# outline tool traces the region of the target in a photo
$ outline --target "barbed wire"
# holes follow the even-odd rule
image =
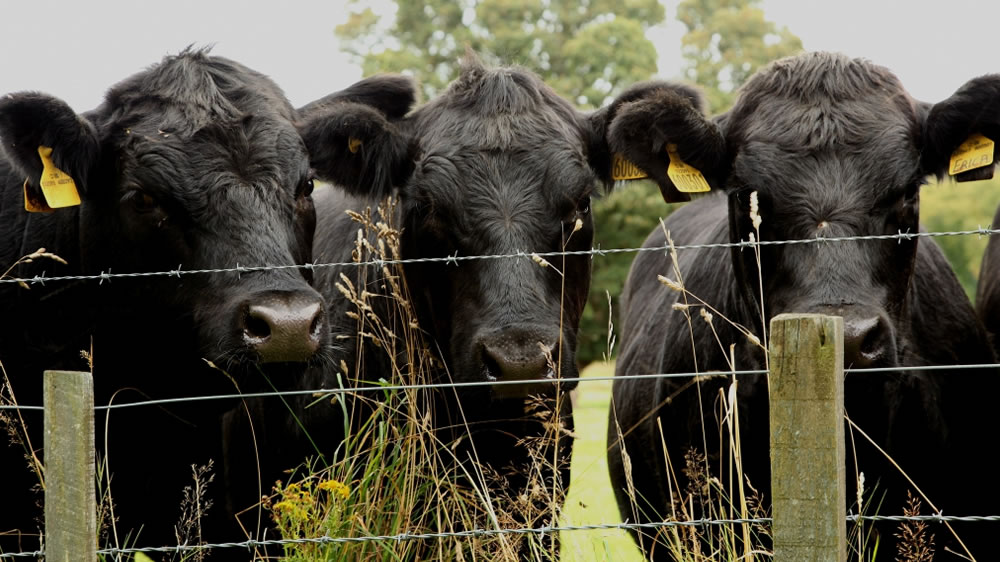
[[[247,548],[313,543],[326,544],[481,537],[499,535],[542,534],[565,531],[654,529],[672,527],[771,523],[771,518],[748,519],[707,519],[642,523],[618,523],[503,529],[475,529],[464,531],[347,537],[330,537],[260,540],[210,544],[136,548],[110,548],[97,551],[102,555],[138,553],[176,553],[223,548]],[[453,256],[348,262],[250,266],[185,270],[179,265],[176,270],[150,272],[112,273],[109,269],[98,274],[45,277],[44,273],[30,278],[10,277],[0,279],[0,284],[16,283],[29,285],[68,281],[110,281],[121,278],[174,277],[202,274],[235,273],[239,274],[273,270],[398,265],[413,263],[442,263],[456,265],[463,261],[574,256],[601,256],[614,254],[670,251],[671,247],[665,244],[651,247],[602,249],[544,252],[523,252],[470,256]],[[766,374],[767,370],[724,371],[591,377],[578,377],[525,381],[480,381],[394,385],[375,385],[366,387],[284,391],[184,397],[95,406],[95,410],[103,410],[194,401],[303,395],[335,395],[362,392],[495,386],[510,384],[543,384],[659,378],[680,378],[757,375]],[[934,232],[899,232],[895,234],[835,237],[820,237],[794,240],[752,241],[682,245],[674,245],[675,250],[743,248],[840,242],[891,240],[901,241],[921,238],[971,235],[988,236],[1000,234],[1000,230],[987,227],[973,230]],[[1000,522],[1000,515],[976,516],[946,516],[939,513],[930,515],[847,515],[847,522],[869,521],[946,523],[951,522]],[[1000,364],[953,365],[845,369],[846,374],[906,371],[961,370],[1000,368]],[[43,558],[44,551],[0,554],[0,558]],[[0,405],[0,410],[44,410],[44,406],[24,405]]]
[[[96,551],[100,555],[113,555],[143,553],[174,553],[179,554],[192,551],[231,548],[251,549],[272,546],[303,544],[337,544],[457,538],[473,538],[503,535],[545,534],[559,532],[606,530],[632,530],[750,524],[768,524],[773,522],[773,518],[737,518],[733,519],[703,519],[683,521],[665,521],[645,523],[616,523],[552,526],[530,528],[484,529],[431,533],[404,533],[393,535],[376,535],[352,537],[332,537],[328,536],[292,539],[249,540],[236,542],[154,547],[108,548]],[[864,521],[949,523],[954,522],[1000,522],[1000,515],[972,516],[948,516],[938,513],[927,515],[847,515],[846,520],[853,523]],[[37,558],[44,556],[43,550],[18,553],[0,554],[0,558],[32,557]]]
[[[667,243],[659,246],[565,251],[529,252],[520,251],[513,253],[461,256],[455,255],[440,257],[408,258],[393,260],[378,259],[365,261],[246,266],[238,264],[227,268],[183,269],[180,265],[174,270],[146,272],[112,273],[110,269],[97,274],[56,276],[48,277],[44,273],[29,278],[9,277],[0,279],[0,284],[45,284],[51,282],[78,281],[97,281],[101,284],[117,279],[157,277],[175,277],[179,279],[182,275],[229,273],[243,274],[264,271],[295,269],[313,270],[327,268],[397,265],[421,263],[442,263],[456,265],[465,261],[525,258],[531,259],[570,256],[600,256],[623,253],[664,252],[671,249]],[[1000,234],[1000,229],[986,227],[973,230],[933,232],[898,232],[894,234],[835,237],[819,237],[793,240],[749,241],[680,245],[675,245],[674,249],[680,251],[698,249],[751,248],[759,246],[771,246],[832,243],[837,242],[889,240],[901,241],[922,238],[971,235],[988,236]]]
[[[333,395],[388,391],[460,388],[513,385],[544,385],[587,382],[604,382],[620,380],[629,380],[737,376],[760,375],[769,374],[766,369],[753,370],[696,372],[576,377],[545,379],[506,381],[479,381],[412,384],[374,384],[370,386],[239,393],[181,397],[147,400],[95,406],[94,409],[100,411],[126,408],[212,400],[258,398],[310,395],[321,397]],[[947,370],[952,371],[963,371],[989,369],[1000,369],[1000,363],[980,364],[931,365],[844,369],[845,374],[860,374],[908,371],[919,372]],[[0,410],[29,410],[42,411],[45,407],[36,405],[0,405]]]

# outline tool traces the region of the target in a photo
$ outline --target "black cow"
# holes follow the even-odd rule
[[[301,264],[311,261],[315,217],[310,154],[295,126],[298,114],[271,79],[230,60],[189,49],[111,87],[101,107],[78,116],[61,100],[38,93],[16,93],[0,99],[0,137],[5,155],[0,165],[0,269],[42,247],[66,260],[65,265],[39,257],[9,272],[20,277],[206,269]],[[325,300],[309,284],[311,272],[289,268],[86,281],[0,285],[0,358],[20,404],[41,404],[41,370],[53,368],[88,369],[79,350],[91,353],[97,404],[234,392],[299,384],[307,365],[320,366],[331,357]],[[97,419],[101,459],[109,462],[118,544],[176,544],[174,528],[181,514],[182,486],[192,484],[191,465],[221,460],[220,415],[237,404],[236,400],[214,400],[115,410]],[[27,471],[23,447],[4,443],[1,460],[5,491],[0,530],[34,534],[41,494],[28,494],[37,477]],[[24,197],[42,201],[40,146],[52,148],[52,164],[76,181],[82,204],[50,213],[26,213]],[[202,524],[206,539],[237,540],[239,534],[212,534],[213,524],[226,526],[218,500]],[[343,98],[377,104],[368,80],[321,101]],[[0,551],[37,548],[37,538],[0,537]],[[41,415],[25,414],[33,447],[41,447]]]
[[[403,117],[411,97],[388,95],[380,102],[405,111],[386,111],[373,104],[348,103],[319,105],[301,128],[318,175],[343,187],[317,195],[317,232],[314,252],[317,262],[349,263],[358,226],[344,211],[372,206],[393,192],[400,197],[395,223],[403,228],[400,243],[403,258],[491,255],[590,249],[594,233],[589,204],[598,187],[612,185],[612,152],[630,151],[635,159],[654,160],[656,147],[641,139],[623,147],[608,142],[607,129],[640,101],[661,111],[649,125],[670,130],[686,122],[701,122],[698,93],[686,87],[655,82],[634,86],[607,107],[588,114],[580,113],[531,73],[515,68],[487,68],[471,57],[463,63],[461,74],[442,95]],[[576,336],[589,285],[591,261],[587,255],[550,258],[551,266],[543,267],[525,255],[519,258],[406,264],[405,278],[420,327],[425,331],[432,349],[439,349],[447,367],[435,375],[437,382],[537,381],[576,377]],[[524,488],[529,453],[521,440],[544,434],[544,423],[524,413],[528,394],[543,394],[554,409],[554,385],[536,384],[461,389],[462,414],[453,401],[438,412],[437,427],[459,428],[444,441],[474,434],[461,445],[475,444],[480,462],[508,474],[511,491]],[[355,355],[357,322],[344,314],[354,308],[335,287],[342,271],[363,288],[365,274],[373,292],[384,293],[381,268],[373,267],[366,273],[355,269],[318,268],[316,285],[329,301],[331,328],[349,366],[364,365],[360,377],[373,381],[387,376],[384,351],[366,348],[363,362]],[[668,199],[683,198],[660,168],[652,171]],[[563,399],[559,411],[566,429],[572,429],[570,403]],[[317,382],[331,388],[338,384],[331,369]],[[570,439],[561,438],[560,458],[569,461]],[[568,486],[568,462],[557,471]],[[336,417],[325,428],[342,426]],[[328,415],[339,416],[339,406]],[[467,458],[461,448],[455,456]]]
[[[1000,239],[996,236],[990,236],[980,269],[976,298],[976,309],[979,316],[991,338],[995,352],[1000,356],[1000,270]],[[1000,208],[999,206],[992,222],[994,228],[1000,227]]]
[[[934,105],[913,101],[890,71],[862,60],[826,53],[811,53],[775,62],[749,79],[734,107],[719,118],[694,125],[721,155],[719,167],[703,170],[720,190],[673,213],[665,224],[677,246],[747,240],[751,234],[763,241],[917,233],[919,189],[927,176],[945,174],[951,152],[973,132],[995,137],[1000,127],[1000,75],[973,79],[949,99]],[[717,249],[679,250],[678,263],[686,290],[717,308],[722,315],[760,334],[773,316],[785,312],[822,313],[845,318],[845,366],[855,368],[990,363],[994,360],[984,331],[939,247],[931,239],[897,239],[761,246],[759,271],[754,250],[734,248],[726,261]],[[889,374],[848,374],[845,387],[845,413],[898,461],[943,513],[957,515],[994,513],[998,487],[973,475],[984,476],[990,452],[980,436],[992,423],[988,404],[1000,386],[996,372],[916,372],[903,370]],[[708,455],[707,466],[718,467],[729,440],[720,439],[717,396],[731,379],[719,376],[699,382],[671,379],[615,380],[608,438],[610,470],[622,517],[652,522],[672,513],[663,443],[676,476],[672,494],[685,490],[684,455],[692,447]],[[621,352],[616,369],[618,375],[729,370],[723,347],[735,343],[737,369],[763,369],[763,351],[716,314],[712,321],[722,346],[693,306],[691,323],[674,305],[696,302],[660,284],[657,274],[676,280],[668,254],[648,251],[636,257],[623,295]],[[767,379],[759,376],[737,379],[744,472],[769,505]],[[866,490],[882,497],[882,513],[901,513],[907,485],[865,439],[848,427],[848,456],[866,476]],[[685,143],[666,134],[650,138],[643,113],[612,128],[612,135],[647,139],[651,144]],[[996,551],[980,542],[992,534],[987,525],[956,526],[977,553]],[[618,431],[630,460],[636,503],[630,501]],[[756,232],[749,209],[751,193],[757,193],[761,222]],[[647,536],[639,541],[660,560],[670,555]],[[882,530],[880,551],[895,554],[890,528]],[[665,234],[659,228],[647,238],[646,247],[665,245]],[[936,527],[938,551],[952,541],[944,527]]]

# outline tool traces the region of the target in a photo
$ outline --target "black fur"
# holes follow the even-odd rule
[[[76,116],[63,101],[36,93],[12,94],[0,100],[0,139],[6,156],[0,162],[0,270],[41,247],[62,256],[69,265],[38,258],[11,271],[18,277],[226,268],[237,266],[302,264],[311,261],[315,223],[309,153],[295,126],[300,117],[273,81],[233,61],[189,49],[113,86],[99,109]],[[0,358],[21,404],[41,404],[41,370],[55,368],[87,369],[79,351],[92,352],[97,404],[157,398],[227,393],[300,384],[308,363],[319,368],[331,355],[323,298],[308,283],[309,271],[288,269],[246,273],[205,274],[35,285],[28,290],[12,284],[0,285]],[[235,467],[222,458],[220,416],[239,402],[220,400],[111,411],[97,419],[101,458],[109,459],[118,536],[140,546],[174,544],[183,486],[191,484],[190,465],[216,460],[216,479],[208,491],[215,505],[201,523],[206,541],[230,541],[242,538],[223,500],[226,473],[257,473],[254,465]],[[319,313],[310,329],[319,343],[315,352],[267,364],[243,334],[252,305],[286,303]],[[37,145],[52,146],[54,163],[75,178],[82,191],[83,205],[49,214],[25,213],[21,184],[36,190],[40,171]],[[20,448],[5,443],[0,457],[6,492],[0,530],[34,531],[41,495],[28,492],[33,478],[26,472]],[[0,536],[0,552],[37,549],[37,539]],[[33,445],[41,446],[41,417],[26,413]],[[350,93],[352,100],[365,101],[365,83]],[[213,553],[213,559],[234,555],[232,549]],[[314,127],[323,127],[323,116],[313,118]],[[103,441],[106,420],[109,440]]]
[[[321,155],[317,173],[344,188],[317,196],[316,260],[323,262],[349,262],[357,227],[343,211],[373,206],[391,190],[401,198],[395,222],[402,227],[401,249],[404,258],[460,256],[590,249],[593,239],[590,199],[597,189],[611,189],[611,150],[625,150],[646,162],[665,157],[664,146],[633,138],[610,140],[609,132],[624,103],[654,98],[648,105],[660,111],[655,124],[672,143],[702,138],[697,132],[669,131],[672,126],[714,130],[698,121],[678,118],[671,112],[696,113],[702,102],[694,88],[653,82],[630,90],[610,107],[588,114],[580,113],[533,74],[517,68],[487,68],[471,57],[464,60],[461,74],[442,95],[405,116],[385,114],[394,101],[370,101],[368,111],[354,111],[349,103],[324,103],[315,115],[338,116],[319,126],[306,119],[299,125],[308,146]],[[438,380],[483,381],[498,374],[498,366],[487,359],[487,349],[501,340],[512,354],[536,355],[539,341],[551,346],[562,377],[577,377],[575,358],[576,336],[590,281],[590,259],[582,256],[552,259],[552,267],[543,268],[528,258],[464,261],[457,266],[438,263],[410,264],[405,267],[406,282],[422,329],[427,332],[431,346],[441,350],[447,369],[437,373]],[[453,398],[437,415],[446,440],[464,437],[462,447],[476,444],[480,460],[509,476],[512,490],[526,483],[523,466],[529,459],[521,440],[545,430],[538,420],[525,417],[523,389],[511,397],[487,387],[458,392],[462,414]],[[356,322],[344,315],[351,307],[335,287],[341,273],[381,290],[381,269],[317,269],[317,286],[330,302],[330,322],[339,341],[343,341],[346,363],[356,365],[356,349],[365,349],[363,378],[376,379],[384,375],[383,352],[356,341]],[[331,427],[340,414],[340,409],[307,413],[313,427]],[[270,439],[294,447],[290,422],[278,425]],[[560,413],[568,429],[572,427],[569,404],[566,400]],[[570,440],[561,439],[561,458],[568,460]],[[329,371],[314,382],[336,385]],[[401,96],[400,88],[390,85],[385,96]],[[475,430],[471,440],[466,437],[464,421]],[[568,486],[568,464],[559,472]],[[362,141],[351,153],[351,138]],[[669,183],[663,192],[674,193]],[[582,229],[573,232],[578,219]]]
[[[954,139],[979,126],[965,127],[983,112],[942,114],[913,101],[890,72],[868,62],[826,53],[812,53],[776,62],[749,79],[733,109],[715,120],[727,142],[715,174],[722,189],[675,212],[665,223],[676,245],[746,240],[752,232],[763,241],[916,232],[919,228],[919,188],[925,176],[944,167]],[[759,333],[772,317],[783,312],[817,312],[845,317],[845,366],[865,367],[991,363],[994,357],[984,331],[942,253],[931,239],[912,239],[762,247],[759,277],[754,251],[733,249],[727,261],[719,249],[685,250],[678,255],[684,286],[728,318]],[[997,505],[994,485],[967,492],[969,474],[985,474],[989,456],[977,437],[990,422],[987,398],[999,389],[995,372],[902,373],[886,375],[848,375],[845,388],[846,414],[888,451],[947,514],[984,514]],[[615,381],[609,433],[609,465],[622,516],[636,519],[627,491],[617,427],[624,433],[637,495],[639,520],[648,521],[670,513],[663,442],[667,442],[678,489],[684,490],[683,456],[690,446],[708,453],[710,466],[719,467],[719,452],[728,446],[715,425],[719,388],[727,388],[731,379],[717,376],[695,386],[678,379]],[[657,282],[657,274],[675,278],[668,255],[650,251],[635,258],[623,296],[618,374],[728,371],[725,355],[708,325],[694,312],[690,332],[685,315],[672,309],[679,296]],[[770,505],[767,387],[764,377],[740,377],[737,382],[744,472]],[[906,483],[862,437],[848,438],[848,455],[866,475],[866,489],[885,496],[882,512],[901,513]],[[763,368],[763,353],[716,314],[713,324],[724,347],[736,343],[736,369]],[[986,527],[956,526],[975,554],[990,552]],[[762,222],[755,233],[748,213],[750,192],[757,191]],[[895,552],[892,526],[879,526],[881,552]],[[997,77],[959,93],[977,99],[993,90]],[[645,536],[640,543],[658,559],[670,559],[665,548]],[[646,241],[647,248],[666,243],[659,228]],[[943,529],[937,533],[938,550],[953,543]],[[938,106],[954,106],[954,98]],[[856,474],[852,460],[847,474]],[[729,474],[715,474],[728,483]],[[943,131],[963,131],[948,137]]]

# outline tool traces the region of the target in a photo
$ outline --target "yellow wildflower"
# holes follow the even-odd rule
[[[273,509],[276,512],[289,512],[295,509],[295,505],[291,502],[286,500],[274,504]]]
[[[327,480],[322,482],[318,486],[319,489],[327,491],[337,496],[341,497],[341,499],[346,499],[349,495],[349,486],[335,480]]]

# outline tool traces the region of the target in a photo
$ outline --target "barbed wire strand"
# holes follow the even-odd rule
[[[466,531],[353,537],[325,537],[294,539],[255,540],[227,543],[99,550],[98,554],[112,555],[144,552],[179,553],[188,551],[221,548],[244,548],[311,543],[322,544],[479,537],[506,534],[541,534],[564,531],[650,529],[678,526],[694,526],[769,523],[771,518],[752,519],[707,519],[688,521],[669,521],[639,524],[627,523],[509,529],[475,529]],[[472,256],[457,256],[355,262],[317,263],[184,270],[180,265],[176,270],[149,272],[113,273],[108,270],[94,275],[11,277],[0,279],[0,284],[41,284],[65,281],[110,281],[117,278],[132,278],[224,273],[246,273],[271,270],[398,265],[410,263],[444,263],[457,265],[462,261],[542,257],[581,256],[602,256],[610,254],[670,251],[670,245],[652,247],[599,249],[575,251],[529,252]],[[529,381],[483,381],[418,385],[389,385],[366,387],[186,397],[97,406],[94,410],[100,410],[198,400],[315,394],[324,395],[372,391],[386,391],[428,388],[453,388],[510,384],[535,384],[656,378],[669,378],[763,374],[768,371],[750,371],[632,375],[609,377],[577,377],[561,379]],[[837,237],[818,237],[809,239],[676,245],[675,250],[738,248],[856,241],[911,240],[916,238],[972,235],[985,236],[1000,234],[1000,229],[981,228],[975,230],[936,232],[900,232],[896,234]],[[847,521],[934,522],[1000,522],[1000,516],[947,516],[937,514],[918,516],[876,516],[848,515]],[[979,369],[1000,367],[1000,364],[869,368],[865,369],[845,369],[847,373]],[[24,557],[39,558],[45,556],[43,551],[17,553],[0,553],[0,559]],[[44,410],[42,406],[0,405],[0,410]]]
[[[665,252],[670,250],[669,245],[649,247],[578,250],[573,251],[529,252],[519,251],[515,253],[465,256],[454,255],[443,257],[409,258],[394,260],[379,259],[367,261],[251,266],[238,265],[229,268],[185,269],[179,266],[175,270],[147,272],[113,273],[109,270],[97,274],[57,276],[48,277],[43,274],[29,278],[11,277],[0,279],[0,284],[16,283],[29,285],[68,281],[97,281],[101,284],[117,279],[153,277],[174,277],[179,278],[183,275],[230,273],[244,274],[253,272],[292,269],[302,269],[313,270],[319,268],[377,266],[418,263],[443,263],[456,265],[463,261],[523,258],[544,258],[568,256],[599,256],[622,253]],[[935,232],[899,232],[895,234],[836,237],[818,237],[805,239],[764,241],[748,241],[683,245],[674,245],[675,250],[735,248],[752,248],[758,246],[769,246],[831,243],[836,242],[889,240],[910,240],[919,238],[972,235],[987,236],[1000,234],[1000,229],[982,228],[974,230]]]
[[[168,398],[95,406],[94,410],[109,410],[134,407],[212,400],[311,395],[323,396],[383,391],[460,388],[511,385],[534,385],[627,380],[709,377],[758,375],[768,374],[768,370],[742,370],[740,371],[715,371],[690,373],[666,373],[585,377],[573,377],[546,379],[507,381],[481,381],[388,385],[378,385],[358,387],[333,388],[224,394]],[[1000,363],[984,364],[933,365],[846,369],[844,374],[859,374],[907,371],[912,372],[920,372],[946,370],[953,371],[963,371],[989,369],[1000,369]],[[0,405],[0,410],[44,410],[44,406],[30,405]]]
[[[671,527],[752,524],[773,523],[773,518],[743,518],[739,519],[704,519],[685,521],[667,521],[644,523],[617,523],[555,526],[531,528],[487,529],[432,533],[404,533],[393,535],[378,535],[351,537],[322,537],[291,539],[251,540],[236,542],[156,547],[110,548],[96,551],[100,555],[112,555],[138,553],[176,553],[225,548],[241,548],[250,549],[262,547],[301,544],[334,544],[455,538],[472,538],[502,535],[544,534],[556,532],[607,530],[634,530],[667,528]],[[947,516],[940,513],[927,515],[847,515],[846,520],[853,523],[861,521],[912,522],[945,523],[950,522],[1000,522],[1000,515],[974,516]],[[37,558],[44,556],[42,551],[0,554],[0,558],[32,557]]]

